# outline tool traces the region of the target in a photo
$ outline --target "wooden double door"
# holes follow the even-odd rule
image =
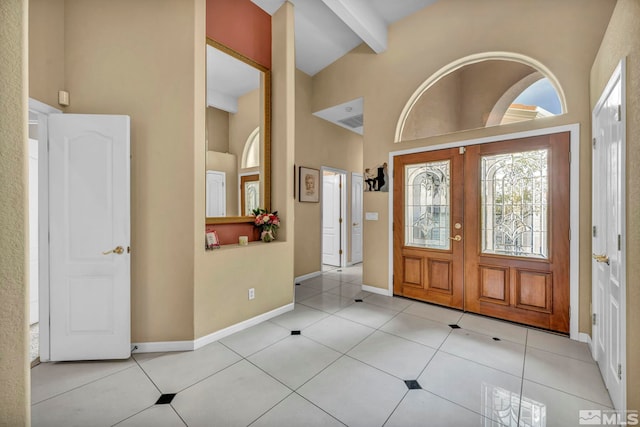
[[[565,333],[569,333],[569,133],[556,134],[398,156],[394,159],[394,294]]]

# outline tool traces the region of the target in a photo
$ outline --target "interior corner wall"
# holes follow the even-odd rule
[[[312,93],[312,78],[300,70],[296,70],[296,140],[295,161],[296,167],[303,166],[318,169],[324,166],[348,171],[345,187],[347,192],[347,200],[350,201],[351,181],[351,172],[363,173],[363,137],[359,135],[312,115],[311,103]],[[322,267],[322,203],[299,202],[296,193],[295,212],[296,221],[295,236],[295,268],[294,273],[296,277],[320,271]],[[351,246],[351,204],[347,203],[347,252],[350,262]]]
[[[29,97],[54,107],[61,108],[58,104],[58,90],[65,90],[64,43],[64,24],[65,0],[29,0]]]
[[[0,74],[2,78],[2,95],[0,99],[0,198],[0,248],[2,255],[2,266],[0,270],[0,385],[0,426],[25,426],[30,424],[30,384],[28,323],[29,319],[28,270],[28,228],[27,205],[28,201],[27,154],[27,110],[28,70],[27,33],[28,29],[27,2],[23,0],[8,0],[0,2]]]
[[[257,242],[244,246],[228,245],[214,251],[204,251],[204,231],[205,227],[204,204],[204,140],[201,149],[195,151],[196,161],[195,182],[196,194],[203,194],[202,199],[196,199],[195,226],[194,230],[196,242],[195,259],[195,332],[197,339],[293,303],[293,237],[294,231],[293,198],[291,194],[293,183],[295,99],[294,94],[295,76],[293,6],[287,1],[273,17],[272,107],[272,208],[279,211],[282,221],[277,240],[270,243]],[[247,295],[248,288],[255,288],[255,299],[249,301]],[[197,170],[200,163],[201,173]]]
[[[636,0],[618,0],[610,22],[591,71],[591,108],[595,107],[613,71],[621,59],[626,58],[626,128],[626,222],[626,245],[627,263],[626,276],[627,296],[626,307],[627,317],[626,322],[627,332],[626,336],[627,356],[627,410],[640,410],[640,325],[640,280],[640,265],[635,258],[640,251],[640,219],[637,214],[640,209],[640,171],[637,166],[640,162],[640,3]]]
[[[197,50],[204,56],[204,27],[200,36],[202,45],[194,46],[194,25],[196,0],[151,0],[129,1],[65,0],[65,63],[66,85],[72,100],[67,112],[98,114],[122,114],[131,116],[131,260],[132,342],[180,341],[193,339],[193,307],[194,255],[193,215],[194,201],[193,172],[195,97],[201,98],[202,117],[205,113],[204,94],[194,94],[195,55]],[[202,124],[202,137],[204,145],[204,118]]]
[[[580,178],[580,206],[579,329],[583,332],[590,332],[591,249],[591,202],[589,77],[592,64],[616,2],[612,0],[541,0],[537,1],[517,0],[506,2],[502,0],[462,0],[437,2],[389,26],[388,49],[378,56],[362,44],[313,77],[312,110],[317,111],[359,97],[364,97],[365,122],[364,145],[364,165],[379,164],[388,160],[390,152],[522,131],[577,123],[581,125]],[[419,85],[440,69],[456,60],[473,54],[497,51],[513,52],[536,59],[549,68],[561,84],[567,99],[568,113],[560,116],[490,128],[485,128],[394,144],[396,124],[406,103]],[[364,196],[364,211],[379,213],[379,221],[365,221],[363,233],[364,243],[363,282],[387,290],[389,285],[389,223],[388,193],[366,192]]]

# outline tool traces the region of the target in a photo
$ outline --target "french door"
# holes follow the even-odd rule
[[[566,333],[569,325],[569,133],[561,133],[479,145],[420,153],[395,157],[394,169],[394,290],[395,294]]]

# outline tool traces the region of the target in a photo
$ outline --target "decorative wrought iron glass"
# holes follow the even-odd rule
[[[260,181],[248,181],[244,183],[245,199],[245,203],[244,212],[249,214],[259,207],[259,191]]]
[[[549,149],[541,149],[533,151],[483,156],[481,162],[481,230],[482,253],[534,258],[547,258],[549,253],[548,232],[549,181],[548,177],[549,167]]]
[[[450,249],[450,184],[451,180],[450,173],[451,164],[449,160],[405,165],[405,245],[424,248],[446,250]]]

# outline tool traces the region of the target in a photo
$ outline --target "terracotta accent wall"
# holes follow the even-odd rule
[[[206,0],[206,32],[207,36],[227,46],[266,67],[271,69],[271,16],[249,0]]]

